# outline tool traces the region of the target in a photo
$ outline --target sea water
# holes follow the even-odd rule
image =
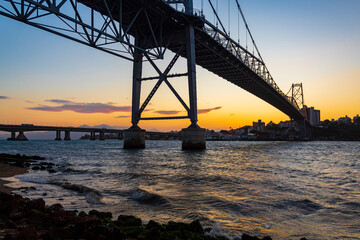
[[[208,142],[206,151],[182,151],[180,141],[146,141],[146,149],[138,150],[128,150],[122,149],[123,142],[118,140],[94,141],[76,140],[78,141],[40,141],[14,142],[0,141],[0,153],[38,155],[46,157],[45,161],[55,163],[56,174],[45,171],[33,170],[23,175],[16,176],[15,186],[33,186],[26,190],[18,190],[17,193],[32,198],[43,198],[47,204],[60,203],[67,209],[88,211],[92,209],[112,212],[115,218],[120,214],[129,214],[137,216],[146,221],[153,219],[163,223],[171,220],[189,222],[198,218],[204,226],[215,226],[213,232],[233,236],[248,233],[261,236],[269,235],[276,239],[299,239],[304,236],[310,239],[360,239],[360,142]]]

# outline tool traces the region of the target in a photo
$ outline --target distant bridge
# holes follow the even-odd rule
[[[123,139],[124,130],[119,129],[101,128],[95,128],[73,127],[67,127],[45,126],[39,126],[31,124],[11,125],[0,124],[0,131],[10,132],[11,134],[8,140],[13,141],[24,141],[28,140],[24,133],[26,132],[30,132],[51,131],[56,132],[56,136],[55,140],[62,140],[61,136],[61,132],[64,132],[64,136],[63,140],[71,140],[71,135],[70,137],[71,132],[77,132],[90,133],[90,140],[94,140],[98,139],[101,140],[105,140],[105,134],[118,134],[118,139]],[[176,133],[152,132],[146,132],[147,137],[150,139],[165,138],[163,137],[174,138],[178,138],[180,134]],[[15,134],[18,133],[18,135]]]
[[[229,28],[225,28],[218,10],[218,0],[201,0],[201,10],[195,10],[193,0],[59,0],[0,0],[0,14],[63,37],[123,58],[133,62],[132,126],[129,130],[129,134],[125,134],[125,147],[145,147],[144,134],[138,126],[139,120],[157,120],[190,118],[191,126],[183,131],[183,148],[205,148],[205,130],[198,127],[197,122],[196,65],[201,66],[251,93],[272,105],[287,115],[292,119],[307,124],[301,109],[304,103],[302,85],[293,85],[288,95],[282,92],[274,80],[264,62],[256,45],[239,4],[238,0],[220,1],[223,6],[228,2]],[[185,116],[161,117],[153,117],[143,118],[142,114],[156,92],[164,82],[177,98],[187,112]],[[242,46],[230,36],[230,2],[233,3],[246,28],[246,39],[248,35],[253,47],[253,52]],[[184,76],[188,77],[189,95],[189,106],[182,98],[171,84],[169,79]],[[140,104],[141,85],[143,81],[157,80],[153,88],[144,102]],[[187,59],[187,73],[169,73],[180,56]],[[171,51],[175,54],[164,71],[160,70],[156,64],[155,60],[163,59],[167,50]],[[152,77],[142,77],[142,68],[144,60],[149,62],[159,75]],[[213,23],[205,16],[205,12],[215,18]]]

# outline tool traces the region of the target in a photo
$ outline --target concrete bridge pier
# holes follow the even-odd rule
[[[99,140],[105,140],[105,133],[104,132],[100,132],[99,135]]]
[[[118,139],[121,140],[123,139],[123,134],[122,133],[118,133]]]
[[[70,141],[71,139],[70,135],[70,131],[65,131],[65,135],[64,140],[66,141]]]
[[[201,128],[197,125],[192,125],[187,128],[183,129],[182,129],[181,133],[182,141],[182,149],[185,150],[199,150],[206,149],[206,129]]]
[[[123,135],[124,139],[124,149],[138,149],[145,148],[145,140],[146,134],[145,130],[140,129],[142,128],[131,126],[128,130],[124,131]]]
[[[56,132],[56,136],[55,141],[61,141],[62,140],[61,137],[61,131],[57,130]]]
[[[25,136],[23,131],[20,131],[18,135],[15,139],[17,141],[27,141],[28,140],[26,136]]]
[[[9,141],[15,141],[16,139],[16,132],[12,131],[11,134],[10,138],[6,139]]]
[[[90,135],[90,140],[96,140],[95,132],[91,132]]]

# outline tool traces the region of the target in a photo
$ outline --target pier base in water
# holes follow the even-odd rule
[[[182,139],[182,149],[185,150],[199,150],[206,149],[206,130],[196,125],[195,126],[191,125],[191,126],[185,129],[182,129],[181,133]]]
[[[145,140],[146,132],[140,128],[138,127],[132,127],[123,132],[124,142],[124,149],[140,149],[145,148]]]
[[[25,132],[19,132],[18,136],[15,138],[15,141],[27,141],[28,140],[24,133]]]

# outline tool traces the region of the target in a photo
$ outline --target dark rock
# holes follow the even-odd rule
[[[15,220],[20,219],[24,216],[23,212],[21,212],[17,209],[15,209],[11,211],[9,217],[11,220]]]
[[[37,232],[37,231],[34,226],[30,226],[24,229],[20,232],[19,233],[16,237],[15,239],[20,240],[34,240],[38,239]]]
[[[302,238],[299,240],[307,240],[307,238]]]
[[[119,215],[117,220],[121,224],[119,225],[130,226],[142,226],[142,222],[141,219],[135,217],[130,215]]]
[[[62,211],[63,210],[63,206],[60,204],[54,204],[52,205],[46,209],[46,212],[50,213],[51,214],[52,214],[56,212]]]
[[[196,220],[192,222],[191,222],[189,226],[190,226],[190,230],[193,232],[203,234],[204,232],[204,230],[200,222],[198,221],[200,220]]]
[[[269,236],[266,236],[261,239],[263,240],[271,240],[273,239]]]
[[[9,221],[6,221],[6,225],[10,228],[16,228],[17,227],[16,223],[11,220],[7,220]]]
[[[146,229],[153,229],[161,231],[165,231],[165,229],[162,225],[157,222],[153,220],[150,220],[146,226]]]
[[[86,217],[89,215],[87,214],[83,211],[81,211],[78,215],[78,216],[82,217]]]
[[[32,170],[40,170],[40,167],[39,166],[36,166],[32,167]]]
[[[42,166],[41,165],[40,170],[46,170],[46,167]]]
[[[96,210],[91,210],[90,212],[89,210],[89,215],[93,215],[97,216],[101,219],[106,219],[111,220],[112,218],[112,213],[108,212],[100,212]]]
[[[189,224],[181,223],[180,221],[179,223],[177,222],[169,221],[167,225],[166,224],[166,229],[170,231],[177,231],[175,230],[184,231],[189,231],[190,229]]]
[[[52,169],[51,169],[46,170],[50,173],[56,173],[56,170]]]
[[[48,194],[47,193],[43,193],[42,196],[47,196]]]
[[[45,202],[44,200],[40,198],[41,199],[37,199],[30,201],[29,206],[31,207],[29,208],[36,209],[42,211],[46,210],[45,209]]]
[[[262,240],[260,238],[253,236],[251,236],[247,234],[243,234],[242,236],[242,240]]]

